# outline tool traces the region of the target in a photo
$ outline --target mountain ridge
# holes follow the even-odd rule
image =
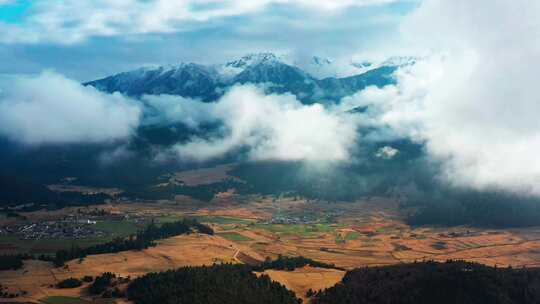
[[[161,66],[153,68],[142,68],[109,76],[104,78],[83,83],[108,93],[119,92],[129,96],[138,97],[145,95],[158,95],[165,94],[197,99],[207,102],[216,101],[229,87],[239,84],[264,84],[268,93],[291,93],[304,103],[328,103],[337,102],[342,98],[353,94],[371,85],[380,87],[395,83],[392,74],[400,66],[389,64],[379,66],[360,74],[346,77],[327,77],[319,79],[295,65],[286,63],[283,59],[271,53],[259,53],[248,55],[221,65],[205,65],[194,63],[182,63],[171,66]]]

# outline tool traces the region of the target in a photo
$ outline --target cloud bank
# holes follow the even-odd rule
[[[195,137],[187,143],[177,144],[166,150],[180,159],[191,161],[205,161],[222,157],[230,153],[241,151],[250,160],[275,160],[325,162],[349,161],[358,141],[358,122],[354,116],[339,108],[326,108],[320,104],[304,105],[292,94],[276,95],[266,95],[263,88],[252,85],[235,86],[216,102],[208,103],[178,96],[162,95],[144,95],[141,101],[134,101],[118,93],[108,94],[99,91],[92,87],[87,87],[54,72],[45,72],[36,76],[6,76],[0,80],[0,135],[28,145],[84,143],[103,143],[130,139],[139,125],[172,125],[182,122],[194,131],[209,123],[219,125],[219,130],[203,137]],[[102,163],[109,163],[116,159],[131,157],[130,152],[124,144],[117,149],[99,156]]]
[[[403,33],[420,47],[431,49],[435,55],[410,69],[403,69],[397,73],[398,85],[381,89],[370,88],[358,94],[355,98],[360,102],[373,104],[379,111],[377,123],[391,126],[397,133],[425,142],[429,155],[442,162],[444,171],[441,175],[453,185],[481,189],[499,189],[540,195],[540,162],[537,157],[540,146],[540,108],[538,86],[538,67],[540,63],[540,21],[537,17],[540,7],[540,3],[526,0],[510,1],[496,0],[487,5],[482,1],[457,0],[453,1],[428,0],[403,24]]]
[[[183,158],[207,160],[247,147],[250,159],[317,160],[348,160],[357,141],[357,127],[380,127],[374,136],[389,138],[404,136],[425,143],[428,154],[443,164],[442,176],[454,185],[482,189],[494,188],[540,195],[540,162],[536,160],[540,145],[540,131],[537,77],[540,60],[540,21],[537,17],[540,3],[526,0],[466,1],[425,0],[407,19],[402,26],[402,36],[410,39],[409,49],[429,50],[432,55],[422,62],[397,71],[398,85],[381,88],[369,88],[343,100],[342,105],[332,108],[302,105],[291,95],[265,95],[255,87],[235,87],[215,104],[205,104],[175,96],[145,96],[144,101],[156,110],[152,117],[155,121],[182,122],[193,128],[207,122],[220,121],[224,123],[221,138],[196,138],[186,145],[177,145],[172,149]],[[363,1],[331,1],[275,0],[241,1],[234,0],[142,1],[131,0],[86,2],[69,0],[62,3],[41,0],[30,8],[26,17],[17,24],[1,24],[0,35],[2,42],[28,43],[53,42],[67,44],[83,41],[90,37],[154,33],[186,32],[197,26],[226,17],[252,15],[259,23],[238,23],[234,29],[258,48],[268,47],[268,41],[280,41],[272,27],[286,19],[285,27],[308,28],[311,35],[292,35],[280,42],[291,47],[320,39],[313,32],[328,29],[327,18],[315,23],[297,22],[282,12],[280,16],[257,14],[262,10],[283,6],[314,12],[310,17],[327,11],[390,2],[385,0]],[[0,133],[28,143],[98,141],[125,138],[138,123],[138,109],[123,96],[103,94],[54,74],[45,74],[35,78],[13,78],[10,85],[3,85],[0,100]],[[199,32],[202,42],[192,49],[199,53],[213,51],[217,45],[207,44],[209,40],[218,40],[223,31],[208,37],[211,32]],[[337,45],[340,50],[350,48],[339,35],[328,35],[324,37],[338,37],[340,41],[325,40],[320,45]],[[368,111],[353,118],[345,111],[358,106],[369,106]],[[344,28],[352,18],[345,19],[337,25]],[[130,53],[119,47],[121,57]],[[349,27],[356,34],[361,34],[354,25]],[[166,47],[167,53],[176,53],[174,48]]]
[[[184,32],[191,30],[195,25],[221,18],[253,14],[274,6],[285,6],[326,13],[350,7],[372,6],[397,2],[405,2],[411,0],[337,0],[333,1],[303,0],[186,0],[179,1],[175,0],[109,0],[85,1],[71,0],[63,1],[37,0],[32,2],[25,18],[17,24],[0,24],[1,41],[11,43],[26,43],[53,42],[68,44],[79,42],[94,36],[112,36],[136,34]]]
[[[18,142],[29,144],[97,143],[113,141],[128,138],[139,124],[140,109],[137,104],[119,94],[106,94],[98,91],[92,87],[87,87],[53,72],[45,72],[36,76],[7,76],[0,78],[0,134]]]
[[[205,103],[201,101],[174,95],[145,95],[142,99],[147,106],[146,111],[146,116],[143,122],[145,124],[169,124],[182,123],[193,129],[198,129],[201,123],[210,122],[215,118],[214,112],[215,104],[213,103]]]
[[[248,158],[252,160],[295,160],[318,161],[339,161],[348,160],[356,142],[356,123],[346,114],[329,110],[318,104],[310,105],[303,105],[292,95],[265,95],[261,89],[251,85],[234,87],[216,103],[206,104],[171,96],[148,96],[144,98],[148,103],[161,109],[167,109],[168,120],[186,123],[192,127],[208,122],[218,121],[223,123],[222,136],[214,138],[196,138],[186,144],[178,144],[171,149],[181,158],[202,161],[222,156],[228,153],[242,148],[247,149]]]

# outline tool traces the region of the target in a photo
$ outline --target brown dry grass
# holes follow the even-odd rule
[[[293,271],[267,270],[263,272],[273,280],[278,282],[295,292],[296,296],[303,299],[306,303],[306,292],[310,289],[314,291],[321,290],[332,286],[341,280],[345,273],[346,272],[333,269],[315,268],[307,266]]]
[[[263,221],[268,219],[277,206],[289,212],[307,210],[324,213],[332,209],[341,209],[346,212],[338,219],[341,224],[332,231],[318,233],[314,235],[279,234],[266,229],[264,225],[228,225],[212,224],[217,232],[236,232],[252,240],[233,242],[218,236],[209,236],[196,234],[176,237],[161,241],[158,246],[145,250],[90,256],[81,263],[74,261],[69,263],[69,269],[53,269],[48,264],[36,261],[27,261],[23,270],[0,272],[0,281],[11,288],[30,291],[30,297],[25,300],[35,300],[50,295],[77,295],[81,290],[59,290],[46,287],[62,279],[87,275],[97,275],[108,270],[120,275],[134,277],[150,272],[190,265],[211,264],[215,262],[250,262],[280,255],[302,256],[349,269],[367,265],[384,265],[426,259],[442,260],[451,259],[463,259],[497,266],[540,266],[540,228],[497,230],[484,230],[467,227],[447,228],[434,228],[430,227],[412,228],[403,223],[395,202],[375,198],[365,202],[329,204],[289,199],[279,199],[257,196],[243,197],[249,202],[241,205],[234,198],[224,196],[223,202],[202,208],[195,205],[170,203],[148,204],[140,203],[99,206],[115,212],[127,212],[159,217],[164,214],[183,216],[188,215],[224,216]],[[339,280],[338,272],[308,269],[291,272],[267,271],[270,276],[303,296],[308,289],[319,289]],[[36,212],[29,215],[35,218],[53,216],[61,216],[74,209],[65,209],[54,213]],[[355,239],[345,241],[343,237],[352,232],[358,233]]]
[[[104,272],[111,272],[124,277],[129,276],[133,278],[150,272],[161,271],[191,265],[210,265],[214,263],[236,263],[243,259],[256,260],[263,260],[261,256],[247,247],[227,240],[221,237],[196,234],[190,234],[171,238],[159,242],[158,246],[139,251],[130,251],[111,254],[92,255],[87,257],[81,262],[75,260],[68,263],[66,268],[54,268],[48,263],[37,261],[26,261],[23,269],[15,271],[0,271],[0,280],[4,286],[9,286],[14,291],[27,291],[29,296],[19,298],[19,300],[34,301],[53,295],[82,296],[82,289],[57,289],[49,287],[59,281],[71,277],[80,278],[86,275],[97,276]]]

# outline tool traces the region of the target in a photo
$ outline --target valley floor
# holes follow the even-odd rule
[[[353,203],[330,203],[289,198],[277,198],[257,196],[240,198],[231,193],[218,197],[211,207],[201,207],[180,201],[145,204],[141,203],[105,205],[99,207],[125,215],[144,214],[160,221],[170,221],[187,216],[196,216],[213,227],[216,233],[212,236],[197,234],[179,236],[160,241],[157,246],[145,250],[88,256],[84,259],[70,261],[65,268],[55,268],[48,263],[37,261],[27,261],[21,270],[0,272],[0,283],[11,291],[20,292],[25,291],[27,295],[14,300],[23,302],[34,302],[53,296],[64,296],[88,298],[83,288],[69,289],[57,289],[52,286],[61,280],[71,277],[95,276],[105,272],[112,272],[122,276],[136,277],[146,273],[160,271],[188,265],[209,265],[215,263],[255,263],[268,257],[275,258],[279,255],[302,256],[348,269],[364,266],[392,264],[425,260],[463,259],[490,265],[521,267],[540,266],[540,228],[495,230],[466,227],[445,228],[439,227],[410,227],[404,223],[396,202],[387,199],[373,198]],[[298,297],[304,298],[308,289],[317,290],[332,286],[342,278],[344,271],[305,267],[292,272],[269,270],[265,273],[295,292]],[[25,215],[30,218],[40,217],[39,213]],[[17,241],[10,245],[3,248],[17,248]],[[0,302],[13,302],[14,299],[0,299]],[[57,217],[70,210],[57,211]]]

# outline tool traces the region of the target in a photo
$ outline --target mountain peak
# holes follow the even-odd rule
[[[226,66],[230,67],[239,68],[245,68],[245,67],[262,63],[273,62],[280,61],[280,58],[274,54],[269,52],[263,52],[261,53],[252,53],[244,56],[239,59],[232,61],[227,63]]]
[[[341,63],[325,58],[316,56],[307,58],[308,66],[312,67],[310,72],[296,64],[288,64],[286,60],[270,52],[261,53],[249,54],[227,64],[205,65],[193,63],[181,63],[174,65],[167,65],[154,68],[145,68],[118,74],[86,83],[106,92],[119,92],[131,96],[154,95],[167,94],[199,99],[205,101],[215,101],[225,92],[227,88],[236,84],[252,83],[257,84],[265,83],[265,91],[272,93],[291,93],[303,102],[309,103],[318,102],[335,102],[346,96],[353,94],[369,85],[383,86],[392,82],[391,75],[394,69],[381,69],[368,74],[354,73],[357,68],[349,75],[343,77],[337,74],[325,78],[313,76],[312,70],[323,76]]]

